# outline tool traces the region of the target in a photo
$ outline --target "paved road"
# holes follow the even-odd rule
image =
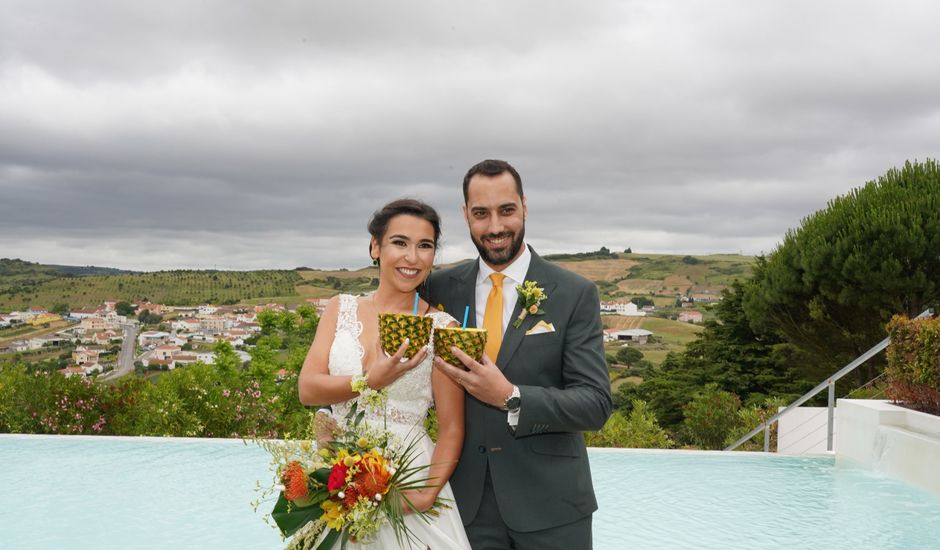
[[[123,376],[134,372],[134,361],[135,357],[136,341],[139,329],[137,323],[130,323],[122,325],[124,338],[118,359],[117,366],[113,372],[107,374],[107,378],[111,379]]]

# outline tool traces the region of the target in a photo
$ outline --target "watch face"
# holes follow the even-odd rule
[[[519,408],[521,404],[521,400],[520,397],[514,396],[507,400],[505,405],[508,410],[514,410]]]

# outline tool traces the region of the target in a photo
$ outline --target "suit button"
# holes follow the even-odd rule
[[[482,445],[481,445],[479,446],[478,447],[478,451],[482,454],[486,453],[486,447]]]

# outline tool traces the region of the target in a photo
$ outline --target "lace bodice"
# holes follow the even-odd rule
[[[401,377],[388,387],[388,402],[386,416],[388,428],[400,435],[406,435],[423,429],[423,422],[433,401],[431,378],[433,354],[429,353],[423,362]],[[333,375],[357,375],[363,372],[362,361],[364,350],[359,339],[363,329],[358,317],[358,303],[355,296],[342,294],[339,298],[339,308],[336,331],[329,355],[329,372]],[[448,313],[435,311],[429,314],[433,320],[433,329],[445,327],[455,320]],[[351,401],[332,405],[333,415],[337,420],[343,419],[350,408]],[[381,415],[369,412],[365,419],[369,424],[382,425]],[[433,349],[433,331],[428,345]]]

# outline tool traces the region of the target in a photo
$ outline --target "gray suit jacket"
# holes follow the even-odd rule
[[[464,524],[470,524],[479,509],[487,467],[491,476],[501,514],[507,526],[519,532],[536,531],[570,523],[591,514],[597,509],[582,431],[599,430],[612,412],[611,390],[603,346],[603,330],[599,313],[599,300],[596,286],[585,278],[542,260],[534,251],[526,279],[536,281],[548,294],[542,305],[545,315],[527,316],[520,328],[507,327],[496,363],[510,382],[518,386],[521,394],[521,414],[515,435],[508,429],[506,412],[485,404],[467,394],[465,412],[465,437],[461,457],[450,481]],[[475,326],[475,288],[479,265],[476,260],[430,276],[428,292],[432,304],[440,304],[455,317],[462,318],[465,307],[470,306],[468,326]],[[554,332],[529,335],[524,334],[542,319],[554,325]],[[513,322],[522,309],[519,301],[512,317]]]

